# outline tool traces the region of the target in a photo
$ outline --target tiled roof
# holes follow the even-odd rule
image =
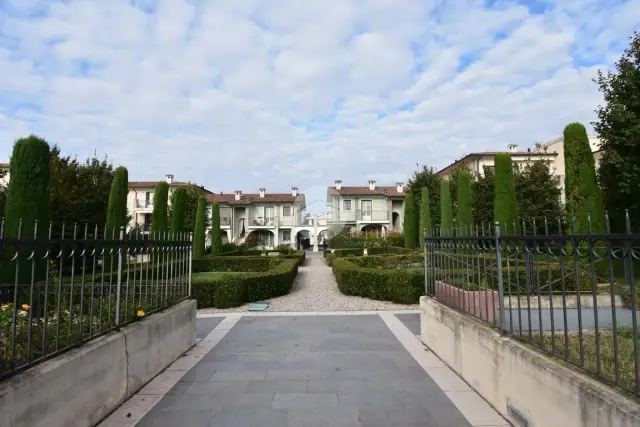
[[[440,174],[447,170],[464,161],[468,159],[486,156],[494,156],[498,154],[508,154],[511,156],[543,157],[554,156],[559,155],[555,152],[551,153],[547,152],[526,151],[514,152],[503,151],[499,152],[480,152],[472,153],[468,154],[462,158],[443,168],[436,173]]]
[[[304,194],[298,194],[296,197],[289,193],[266,193],[261,199],[260,194],[251,194],[243,193],[240,200],[235,200],[235,194],[223,193],[216,194],[212,193],[207,195],[207,200],[210,202],[214,202],[233,205],[246,205],[256,203],[282,203],[305,202],[305,198]]]
[[[10,167],[10,163],[1,163],[0,161],[0,169],[9,169]]]
[[[143,188],[154,188],[160,181],[129,181],[128,188],[132,189]],[[209,190],[208,190],[202,186],[189,182],[174,181],[174,182],[168,185],[171,187],[180,187],[191,186],[196,187],[208,193],[213,193]]]
[[[372,190],[367,186],[342,186],[340,190],[339,190],[334,186],[328,188],[330,193],[343,196],[348,195],[348,196],[369,195],[383,195],[389,197],[404,197],[409,187],[404,186],[402,194],[398,192],[396,186],[376,186],[374,190]]]

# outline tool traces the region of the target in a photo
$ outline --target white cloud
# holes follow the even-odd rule
[[[407,0],[400,3],[394,0],[248,0],[129,0],[97,1],[90,0],[44,1],[30,0],[0,11],[0,161],[10,155],[12,141],[33,132],[61,145],[65,151],[83,156],[96,149],[129,168],[132,179],[158,179],[171,172],[177,179],[195,181],[215,191],[265,187],[270,191],[288,191],[292,184],[307,192],[307,200],[321,200],[336,177],[351,185],[364,185],[370,177],[382,185],[406,180],[417,163],[442,167],[470,151],[503,149],[509,142],[527,146],[559,136],[565,123],[576,120],[588,124],[602,98],[591,80],[597,69],[610,67],[620,54],[640,17],[640,0],[547,1],[547,11],[542,16],[524,2],[500,1],[489,7],[481,0]],[[319,201],[308,208],[316,213],[324,208]]]

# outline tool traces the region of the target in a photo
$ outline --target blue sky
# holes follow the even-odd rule
[[[328,185],[341,178],[347,185],[365,185],[370,178],[382,185],[408,180],[417,163],[443,167],[470,151],[499,150],[514,142],[524,148],[559,136],[565,124],[574,120],[588,124],[602,99],[592,79],[598,69],[609,69],[621,54],[640,19],[640,0],[540,0],[520,1],[486,0],[247,0],[0,0],[0,161],[8,159],[13,141],[32,132],[60,145],[65,152],[84,157],[95,150],[128,167],[131,179],[154,180],[172,172],[178,180],[197,182],[214,191],[256,191],[281,192],[296,184],[311,201],[323,199]],[[325,204],[317,201],[309,211],[321,211]]]

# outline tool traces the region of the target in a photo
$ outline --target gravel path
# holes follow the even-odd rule
[[[343,295],[339,290],[331,269],[324,261],[322,252],[307,252],[305,263],[299,268],[291,294],[270,300],[270,305],[266,311],[277,312],[296,312],[367,311],[405,310],[419,310],[419,304],[405,305],[384,301],[379,301],[358,297]],[[214,313],[247,311],[247,305],[228,309],[219,309],[211,308],[198,310],[198,313]]]

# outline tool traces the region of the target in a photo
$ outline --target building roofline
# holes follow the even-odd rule
[[[494,156],[498,154],[507,154],[513,157],[537,157],[556,156],[559,154],[555,152],[551,153],[529,151],[521,152],[508,152],[503,151],[499,152],[480,152],[472,153],[468,154],[460,159],[441,169],[436,172],[437,176],[438,175],[447,170],[466,160],[486,156]]]

